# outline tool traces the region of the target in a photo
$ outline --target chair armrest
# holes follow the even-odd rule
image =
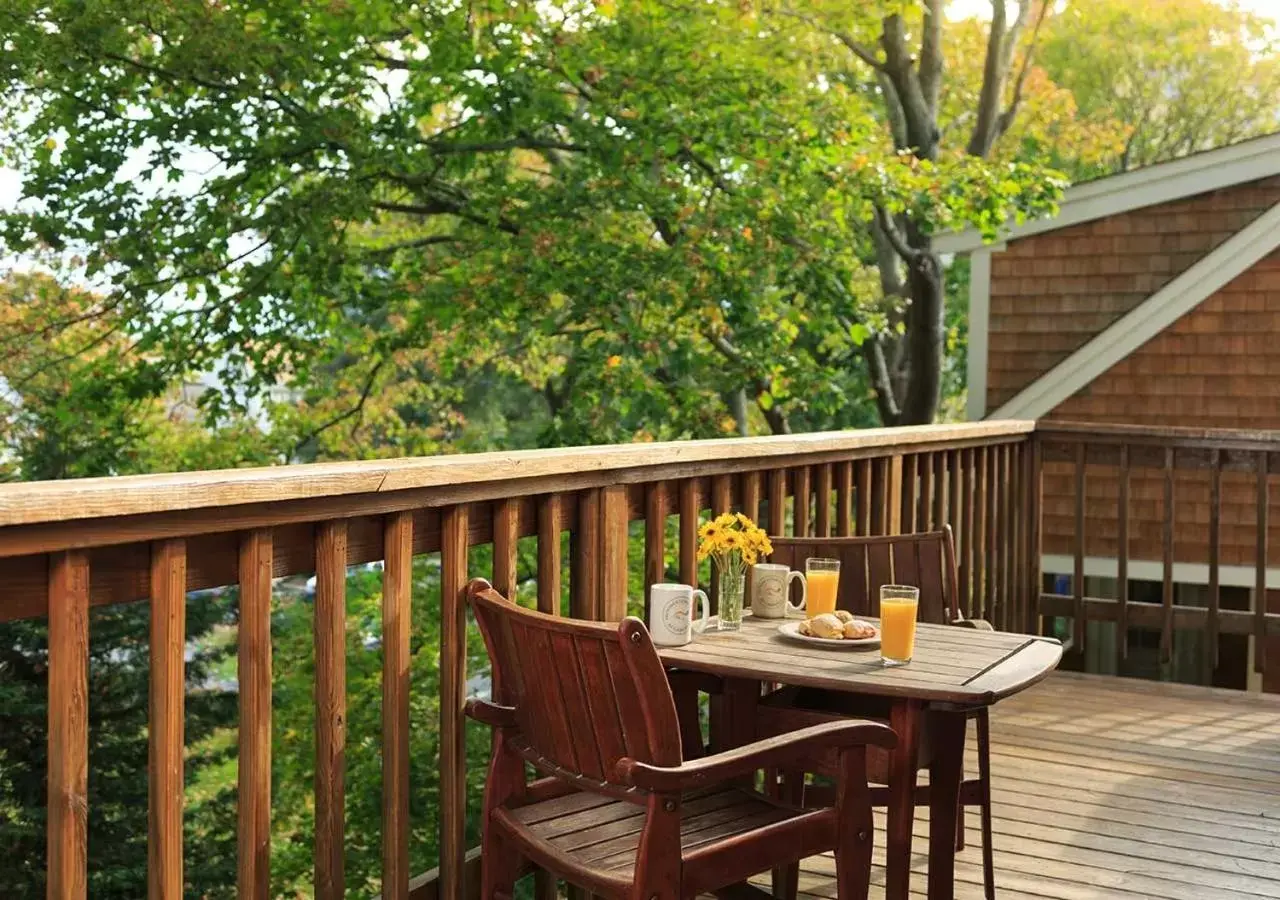
[[[720,783],[766,768],[784,767],[797,759],[820,751],[870,745],[889,748],[896,744],[897,736],[887,725],[868,721],[847,720],[817,725],[752,743],[675,767],[658,767],[629,758],[621,759],[617,765],[617,776],[625,784],[650,792],[680,792]]]
[[[466,716],[491,727],[500,728],[516,728],[515,708],[476,698],[467,699],[464,709]]]
[[[994,627],[989,623],[984,620],[978,619],[960,619],[950,624],[956,626],[968,628],[973,630],[991,632],[995,631]]]

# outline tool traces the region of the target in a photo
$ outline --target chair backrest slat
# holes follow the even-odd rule
[[[562,618],[526,610],[506,600],[481,579],[470,586],[469,598],[488,648],[495,674],[504,686],[505,701],[514,707],[521,739],[536,756],[561,773],[622,787],[615,774],[617,761],[625,756],[664,767],[681,764],[675,707],[662,664],[642,622],[632,617],[614,625]]]
[[[902,535],[830,538],[770,537],[774,550],[772,561],[803,571],[806,559],[817,557],[837,558],[842,562],[837,602],[840,608],[859,615],[877,616],[879,612],[879,590],[885,584],[913,585],[920,588],[919,620],[930,623],[946,623],[960,619],[957,579],[954,570],[955,558],[950,527],[937,531]]]

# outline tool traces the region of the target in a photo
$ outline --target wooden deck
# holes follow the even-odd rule
[[[1043,684],[996,706],[993,711],[993,772],[995,849],[998,895],[1003,900],[1085,900],[1153,898],[1180,900],[1235,900],[1280,896],[1280,697],[1060,673]],[[977,810],[968,812],[970,845],[957,861],[956,900],[983,897]],[[835,898],[834,869],[830,858],[816,857],[804,864],[803,896]],[[913,894],[925,895],[927,809],[917,819]],[[883,863],[883,816],[878,820],[877,861]],[[883,868],[875,873],[872,898],[882,897]],[[977,770],[970,734],[970,767]]]

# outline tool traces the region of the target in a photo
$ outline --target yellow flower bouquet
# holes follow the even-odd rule
[[[719,578],[719,621],[721,630],[735,630],[740,627],[747,568],[771,553],[773,549],[766,532],[743,514],[725,513],[702,525],[699,531],[698,562],[711,558]]]

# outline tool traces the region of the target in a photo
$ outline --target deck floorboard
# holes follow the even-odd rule
[[[998,896],[1004,900],[1133,900],[1251,900],[1280,897],[1280,697],[1062,673],[996,707],[992,715],[995,856]],[[956,860],[956,900],[983,897],[978,812],[968,813],[968,847]],[[806,860],[802,867],[802,898],[835,898],[834,865],[829,855]],[[927,873],[927,809],[918,810],[912,884],[913,896],[924,897]],[[883,897],[883,814],[879,811],[872,898]],[[966,772],[976,773],[976,756],[971,732]]]

